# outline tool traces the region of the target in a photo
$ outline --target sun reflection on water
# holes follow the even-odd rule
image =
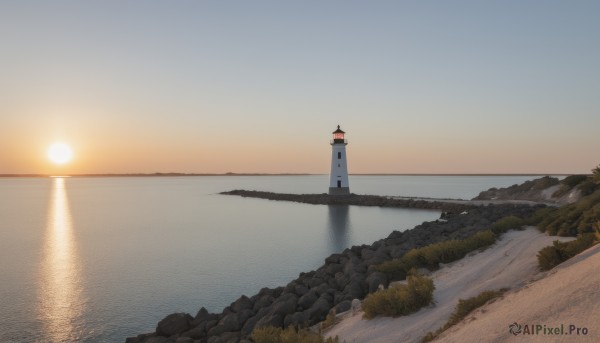
[[[53,178],[52,198],[50,202],[45,234],[43,256],[40,275],[39,310],[38,316],[44,327],[45,341],[54,342],[72,342],[81,339],[83,326],[82,319],[85,308],[82,285],[80,277],[81,273],[76,246],[73,235],[73,230],[65,184],[65,178]]]

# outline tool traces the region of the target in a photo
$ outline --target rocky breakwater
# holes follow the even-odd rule
[[[487,228],[498,219],[511,215],[523,217],[531,215],[538,207],[519,205],[492,205],[471,208],[467,211],[444,213],[440,219],[432,222],[425,222],[412,229],[403,232],[395,231],[385,238],[368,245],[354,246],[326,258],[323,265],[316,270],[300,274],[298,278],[283,287],[262,289],[256,294],[250,297],[243,295],[228,306],[220,313],[210,313],[202,307],[195,316],[184,313],[170,314],[158,323],[155,332],[127,338],[127,343],[159,343],[174,342],[221,343],[252,342],[251,333],[255,328],[268,326],[281,327],[296,326],[301,327],[314,325],[322,321],[333,308],[338,313],[350,310],[354,299],[363,299],[368,294],[377,290],[380,285],[387,286],[390,281],[385,274],[378,271],[376,266],[387,260],[400,257],[410,249],[449,239],[462,239]]]
[[[228,195],[233,195],[279,201],[288,201],[311,204],[330,205],[346,205],[369,206],[407,208],[432,209],[451,212],[461,212],[474,206],[475,205],[438,201],[432,199],[428,200],[404,198],[397,198],[384,196],[370,195],[360,195],[354,194],[339,196],[332,196],[325,193],[321,194],[293,194],[246,190],[235,190],[231,191],[223,192],[219,194]]]

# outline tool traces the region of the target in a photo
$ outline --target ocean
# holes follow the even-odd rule
[[[251,296],[264,287],[283,286],[303,272],[318,268],[329,255],[354,245],[367,244],[387,236],[394,230],[407,230],[425,221],[438,219],[440,211],[349,206],[330,206],[280,202],[220,195],[221,191],[240,189],[293,193],[325,193],[328,188],[328,175],[300,176],[239,176],[0,178],[0,342],[123,342],[126,337],[153,331],[158,321],[173,312],[187,312],[194,315],[202,305],[212,312],[219,312],[242,294]],[[386,176],[350,175],[350,185],[352,193],[398,196],[468,199],[491,187],[504,187],[532,179],[537,176]]]

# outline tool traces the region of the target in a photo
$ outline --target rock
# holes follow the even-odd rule
[[[352,305],[351,301],[347,300],[340,302],[339,304],[334,307],[336,313],[342,313],[350,310],[352,306]]]
[[[195,339],[200,339],[206,337],[207,332],[206,331],[206,322],[203,322],[202,324],[196,327],[195,327],[188,331],[185,332],[180,336],[185,337],[189,337]]]
[[[272,326],[273,327],[283,327],[283,320],[281,315],[275,314],[268,314],[259,320],[254,327],[256,330],[256,328]]]
[[[254,329],[256,325],[256,324],[262,317],[255,316],[248,319],[243,326],[241,330],[241,335],[245,337],[250,335]]]
[[[188,331],[191,327],[191,322],[193,319],[190,314],[184,313],[174,313],[169,315],[159,322],[156,329],[156,334],[160,336],[170,336]]]
[[[358,299],[353,299],[351,302],[351,309],[353,313],[355,313],[361,310],[362,306],[362,304],[360,300]]]
[[[240,336],[239,332],[226,332],[216,337],[216,339],[212,341],[215,343],[235,343],[239,342],[240,338]]]
[[[148,338],[142,342],[146,343],[168,343],[169,339],[169,338],[161,336],[155,336],[153,337]]]
[[[330,288],[331,289],[327,283],[324,283],[315,288],[316,293],[320,296],[324,294],[329,292]]]
[[[191,323],[191,327],[195,327],[199,325],[203,322],[207,322],[212,320],[216,320],[218,317],[218,315],[209,313],[203,306],[198,312]]]
[[[218,326],[221,325],[223,326],[223,332],[229,332],[236,331],[240,330],[242,326],[239,319],[239,315],[237,313],[234,313],[227,315],[220,320]]]
[[[337,264],[329,264],[325,269],[326,273],[330,276],[334,276],[336,273],[341,272],[343,271],[343,267],[341,264]]]
[[[303,309],[307,309],[311,307],[318,298],[318,296],[315,290],[313,289],[303,296],[298,300],[298,305]]]
[[[335,274],[335,278],[334,279],[336,287],[339,291],[344,290],[344,289],[349,282],[350,280],[344,273],[340,272]]]
[[[253,308],[253,304],[251,300],[251,299],[244,295],[243,294],[240,298],[230,305],[231,310],[236,313],[238,313],[242,311],[242,310],[251,309]]]
[[[270,295],[263,295],[256,300],[254,304],[253,309],[257,313],[260,309],[265,308],[269,306],[273,303],[274,299],[274,297]]]
[[[387,275],[381,272],[374,272],[371,274],[367,277],[368,291],[370,293],[372,293],[378,290],[380,285],[383,285],[384,289],[388,284],[388,280]]]
[[[359,299],[363,298],[365,294],[362,288],[359,283],[355,281],[351,281],[344,289],[344,293],[354,299]]]
[[[295,286],[294,292],[299,298],[307,293],[308,293],[309,289],[305,285],[301,284]]]
[[[316,277],[314,277],[308,280],[308,287],[310,288],[314,288],[324,283],[324,280],[320,278]]]
[[[271,307],[269,313],[274,315],[278,315],[282,318],[288,314],[294,313],[296,310],[298,298],[295,294],[289,293],[283,295],[277,299],[275,301]]]
[[[218,322],[217,320],[211,320],[206,322],[206,326],[205,330],[208,331],[212,328],[216,326]]]
[[[247,319],[243,326],[241,331],[242,335],[242,336],[246,336],[250,335],[255,326],[258,322],[260,320],[264,317],[270,312],[271,308],[269,307],[265,307],[261,309],[256,313],[257,314]]]
[[[175,343],[194,343],[194,339],[193,339],[189,337],[180,337],[175,340]]]
[[[298,326],[303,326],[307,321],[308,323],[308,318],[304,312],[298,312],[291,314],[287,315],[284,319],[284,327],[288,327],[289,325]]]
[[[325,263],[328,264],[336,264],[340,262],[340,259],[344,256],[341,254],[333,254],[331,255],[325,259]]]
[[[245,309],[245,310],[240,311],[238,315],[238,319],[240,324],[240,327],[243,326],[246,321],[254,315],[254,313],[253,311],[249,309]]]
[[[331,307],[329,303],[326,299],[320,298],[313,304],[310,309],[306,310],[304,313],[308,318],[311,324],[319,322],[325,319],[325,317],[329,311]]]

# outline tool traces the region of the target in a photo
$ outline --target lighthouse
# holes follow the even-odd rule
[[[331,141],[332,151],[332,155],[330,179],[329,195],[346,195],[350,194],[349,187],[346,150],[347,141],[344,139],[345,132],[341,130],[338,124],[337,130],[333,132],[333,140]]]

